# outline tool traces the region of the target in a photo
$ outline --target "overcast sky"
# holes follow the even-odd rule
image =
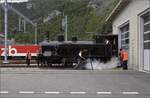
[[[29,0],[7,0],[9,2],[14,2],[12,3],[17,2],[27,2]],[[5,0],[0,0],[1,3],[5,1]]]

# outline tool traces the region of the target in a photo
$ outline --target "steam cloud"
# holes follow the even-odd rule
[[[97,60],[92,60],[92,63],[90,59],[88,59],[86,64],[85,67],[87,69],[92,69],[92,65],[93,67],[93,69],[96,70],[111,69],[114,68],[118,66],[118,59],[115,57],[113,57],[109,62],[105,63],[103,63]]]

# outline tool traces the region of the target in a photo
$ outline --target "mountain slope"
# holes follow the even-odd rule
[[[38,23],[38,36],[41,36],[37,39],[40,41],[45,40],[43,39],[55,40],[57,35],[60,34],[64,34],[64,30],[62,28],[62,19],[64,18],[64,14],[68,16],[68,37],[70,40],[72,36],[77,36],[79,40],[90,40],[92,39],[92,35],[96,33],[106,33],[111,32],[111,23],[105,23],[106,16],[110,13],[113,7],[117,4],[118,0],[31,0],[27,3],[14,4],[10,4],[15,8],[21,12],[26,16],[33,21]],[[14,32],[15,30],[15,35],[11,33],[9,37],[15,37],[18,42],[25,42],[29,40],[29,37],[26,37],[25,34],[21,34],[18,32],[18,16],[12,12],[9,12],[9,32]],[[29,33],[29,35],[32,35],[31,39],[35,39],[34,38],[34,29],[31,25],[27,25],[27,33]],[[53,12],[56,11],[62,13],[57,15],[52,15],[55,16],[51,18],[52,12]],[[50,17],[50,19],[44,22],[44,19],[48,19]],[[21,37],[23,39],[20,39],[20,36],[24,36],[25,37]],[[31,40],[29,43],[35,42]]]

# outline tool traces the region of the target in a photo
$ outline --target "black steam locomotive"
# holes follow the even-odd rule
[[[59,36],[58,39],[58,41],[51,41],[50,43],[46,43],[46,42],[41,43],[41,49],[42,49],[41,53],[38,58],[39,62],[38,66],[57,66],[72,67],[77,68],[84,62],[88,59],[94,60],[92,59],[97,59],[103,62],[106,62],[110,60],[112,56],[117,56],[118,51],[118,39],[117,35],[95,35],[93,41],[77,41],[77,39],[76,37],[72,38],[72,41],[64,41],[64,37],[63,36]]]

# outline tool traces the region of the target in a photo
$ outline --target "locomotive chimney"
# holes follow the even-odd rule
[[[105,38],[103,37],[105,36],[95,35],[94,38],[95,42],[98,43],[104,43]]]
[[[76,42],[78,40],[76,36],[73,36],[71,40],[71,41]]]

